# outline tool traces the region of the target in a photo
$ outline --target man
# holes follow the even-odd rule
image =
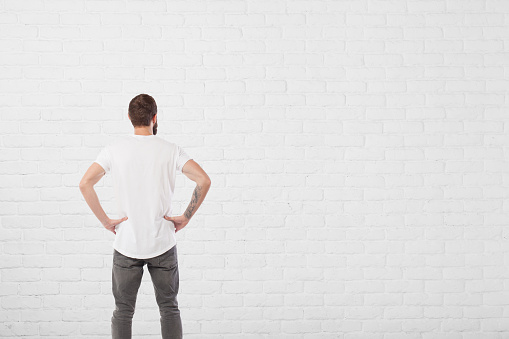
[[[162,335],[164,339],[182,338],[182,325],[177,300],[179,282],[178,265],[175,233],[185,227],[204,199],[211,185],[211,180],[202,168],[179,146],[156,136],[157,132],[157,108],[155,100],[148,94],[140,94],[130,101],[127,115],[134,127],[134,134],[120,137],[102,149],[94,163],[88,169],[78,185],[88,205],[105,228],[115,234],[113,246],[112,289],[116,306],[111,319],[112,339],[128,339],[132,337],[132,322],[138,290],[142,279],[144,265],[147,265],[153,283],[157,303],[159,307]],[[196,184],[190,203],[183,215],[172,217],[172,202],[177,172],[184,174]],[[111,172],[117,209],[120,219],[110,219],[100,205],[94,186],[105,174]]]

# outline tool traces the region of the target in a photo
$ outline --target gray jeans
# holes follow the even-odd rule
[[[132,319],[134,314],[138,290],[142,279],[144,265],[146,264],[149,271],[154,288],[157,303],[159,307],[162,336],[163,339],[182,339],[182,325],[177,300],[177,295],[179,287],[179,277],[176,244],[168,251],[158,256],[147,259],[138,259],[125,256],[114,249],[113,255],[112,278],[112,289],[116,306],[111,319],[111,330],[113,339],[132,339]]]

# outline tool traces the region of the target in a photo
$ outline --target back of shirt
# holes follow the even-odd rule
[[[116,226],[116,233],[112,248],[129,257],[143,259],[155,257],[172,248],[176,243],[174,222],[164,219],[165,215],[171,216],[172,206],[171,202],[175,186],[177,172],[182,174],[182,168],[187,161],[192,159],[180,146],[154,135],[132,135],[120,137],[102,149],[95,161],[105,170],[106,174],[111,173],[114,191],[117,204],[118,218],[129,217]]]

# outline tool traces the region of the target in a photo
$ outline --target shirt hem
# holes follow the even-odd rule
[[[175,243],[171,245],[167,249],[161,250],[158,251],[150,254],[144,255],[135,254],[130,252],[119,249],[114,246],[112,247],[120,253],[128,257],[136,259],[149,259],[160,255],[164,253],[172,248],[177,244]]]

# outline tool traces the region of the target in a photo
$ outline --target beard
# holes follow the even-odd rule
[[[153,126],[153,135],[156,135],[157,133],[157,129],[158,125],[157,120]]]

